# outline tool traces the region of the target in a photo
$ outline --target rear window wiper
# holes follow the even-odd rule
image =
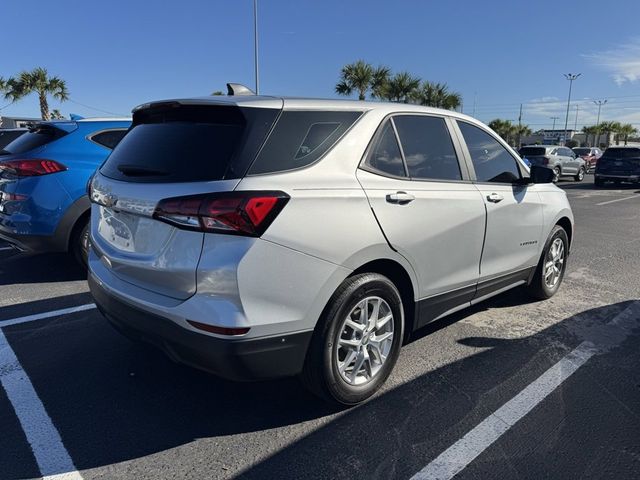
[[[123,174],[127,176],[166,176],[170,174],[170,172],[165,171],[139,165],[133,165],[123,164],[116,167]]]

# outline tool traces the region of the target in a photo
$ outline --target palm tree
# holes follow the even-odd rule
[[[610,137],[612,133],[616,134],[616,144],[619,144],[619,140],[617,135],[620,130],[622,126],[619,122],[611,121],[602,121],[599,126],[600,130],[606,135],[606,146],[609,147],[610,143]]]
[[[354,90],[358,92],[359,100],[365,100],[367,92],[371,86],[373,79],[373,67],[362,60],[359,60],[354,63],[346,65],[342,68],[339,82],[335,85],[335,90],[337,94],[348,96],[352,94]]]
[[[446,83],[440,83],[425,81],[415,95],[414,100],[421,105],[454,110],[458,108],[462,102],[462,98],[460,94],[455,92],[450,92]]]
[[[589,137],[594,134],[594,142],[592,143],[596,143],[596,141],[595,137],[597,134],[598,127],[594,126],[586,126],[586,125],[582,127],[582,131],[585,135],[585,142],[586,146],[589,146],[591,142],[589,142]]]
[[[511,140],[517,133],[518,127],[513,125],[510,120],[494,119],[488,125],[491,129],[495,131],[506,143],[512,144]]]
[[[380,65],[373,70],[371,85],[371,96],[374,98],[383,98],[384,93],[388,87],[389,79],[391,72],[390,68],[385,66]]]
[[[14,102],[34,92],[38,94],[40,106],[41,116],[43,120],[49,120],[50,116],[47,98],[49,95],[62,102],[68,99],[69,93],[66,86],[66,82],[58,77],[54,76],[49,76],[47,70],[40,66],[29,72],[25,71],[21,72],[17,78],[10,78],[3,82],[3,91],[5,91],[5,98]]]
[[[387,100],[391,101],[407,103],[415,96],[416,92],[420,85],[421,79],[412,75],[408,72],[404,71],[396,74],[392,77],[390,77],[385,87],[381,93],[380,97]]]
[[[624,140],[625,147],[628,143],[628,139],[629,137],[637,134],[638,133],[636,128],[631,124],[623,124],[619,130],[618,133],[623,136]]]

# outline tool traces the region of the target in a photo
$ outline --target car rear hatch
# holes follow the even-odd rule
[[[548,165],[548,157],[545,157],[546,153],[546,148],[542,147],[522,147],[519,151],[522,158],[526,158],[530,161],[532,165]]]
[[[180,101],[148,104],[134,110],[132,127],[91,181],[90,194],[92,205],[92,242],[96,252],[115,275],[122,280],[151,291],[177,299],[186,299],[195,293],[197,268],[204,239],[204,232],[198,228],[197,209],[193,217],[188,213],[193,203],[189,198],[178,203],[186,214],[159,215],[158,211],[176,208],[175,197],[187,197],[233,191],[253,160],[269,132],[282,107],[282,100],[266,102],[266,108],[209,100],[196,104]]]
[[[640,149],[632,148],[609,148],[600,159],[597,164],[597,173],[621,176],[640,176]]]

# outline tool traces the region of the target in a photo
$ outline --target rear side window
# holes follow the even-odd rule
[[[465,122],[457,121],[469,151],[478,182],[486,182],[511,183],[521,178],[520,170],[515,159],[499,142],[486,132],[475,126]]]
[[[243,108],[235,106],[188,106],[167,104],[134,113],[133,126],[118,144],[99,171],[108,178],[141,183],[158,183],[211,181],[242,177],[274,122],[279,110],[263,108]]]
[[[50,125],[40,125],[31,129],[26,133],[14,140],[3,148],[2,153],[15,154],[22,154],[43,146],[67,135],[65,131],[54,127]]]
[[[377,136],[376,136],[364,162],[367,169],[387,175],[402,177],[406,176],[402,155],[397,140],[391,120],[387,120],[383,125]]]
[[[362,112],[320,111],[283,111],[266,143],[248,172],[248,175],[270,173],[291,170],[310,165],[322,157],[353,124],[360,116]]]
[[[411,115],[400,115],[393,118],[402,147],[409,176],[414,179],[451,180],[462,180],[460,168],[450,135],[444,119],[439,117]]]
[[[113,149],[120,141],[126,133],[128,131],[125,129],[112,129],[99,132],[90,137],[92,141],[101,145],[109,149]]]
[[[522,147],[519,151],[520,155],[524,157],[531,156],[544,156],[546,153],[546,148],[542,147]]]

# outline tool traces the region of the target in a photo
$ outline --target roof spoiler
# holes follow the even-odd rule
[[[244,85],[237,83],[227,83],[227,94],[230,96],[235,96],[256,95],[253,91]]]

